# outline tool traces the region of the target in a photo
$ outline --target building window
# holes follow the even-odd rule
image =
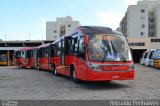
[[[141,21],[144,21],[145,19],[145,17],[141,17]]]
[[[56,29],[55,31],[54,29],[54,33],[57,33]]]
[[[152,31],[154,29],[154,25],[152,25],[151,28]]]
[[[131,46],[134,46],[134,43],[131,43]]]
[[[151,39],[151,42],[155,42],[155,40],[153,39]]]
[[[138,46],[138,43],[135,43],[135,46]]]
[[[160,39],[151,39],[151,42],[160,42]]]
[[[151,22],[154,22],[154,18],[153,19],[152,17]]]
[[[142,46],[145,46],[145,43],[142,43]]]
[[[145,24],[141,24],[141,28],[145,28]]]
[[[57,37],[58,36],[54,36],[55,40]]]
[[[144,36],[145,32],[141,32],[141,36]]]
[[[141,9],[141,13],[145,13],[145,10],[143,9]]]
[[[71,25],[68,25],[68,27],[71,27]]]
[[[138,42],[134,43],[129,43],[129,46],[145,46],[145,43],[141,42]]]

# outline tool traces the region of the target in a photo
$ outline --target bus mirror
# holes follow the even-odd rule
[[[84,35],[83,41],[84,39],[84,44],[87,44],[88,43],[88,39],[87,35]]]

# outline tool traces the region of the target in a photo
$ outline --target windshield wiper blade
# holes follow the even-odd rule
[[[120,57],[124,62],[128,62],[127,61],[124,56],[122,53],[121,55],[121,53],[112,43],[111,41],[111,43],[113,48],[116,53],[117,51],[117,55],[118,53]]]
[[[105,51],[102,47],[102,49],[104,52],[104,56],[102,60],[100,61],[105,62],[106,58]]]

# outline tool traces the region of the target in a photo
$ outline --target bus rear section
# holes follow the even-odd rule
[[[19,68],[34,68],[34,47],[27,47],[25,48],[21,48],[17,50],[14,51],[14,65],[19,66]]]
[[[56,68],[56,72],[64,75],[69,76],[74,80],[94,81],[98,81],[119,80],[133,80],[134,78],[134,70],[133,61],[130,49],[127,42],[125,38],[121,33],[114,31],[111,29],[106,27],[102,27],[82,26],[72,31],[71,33],[67,34],[56,41],[52,44],[55,46],[54,52],[55,50],[54,56],[55,60],[54,60]]]

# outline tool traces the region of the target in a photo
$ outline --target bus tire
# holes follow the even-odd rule
[[[54,64],[54,75],[56,76],[60,75],[57,73],[56,67]]]
[[[23,68],[22,63],[19,63],[19,68]]]
[[[111,81],[112,80],[107,80],[106,83],[110,83]]]
[[[37,69],[40,70],[40,66],[38,65],[37,64]]]
[[[79,83],[80,81],[80,80],[76,78],[75,70],[74,67],[71,67],[71,71],[70,69],[71,73],[71,75],[70,73],[71,78],[75,83]]]

